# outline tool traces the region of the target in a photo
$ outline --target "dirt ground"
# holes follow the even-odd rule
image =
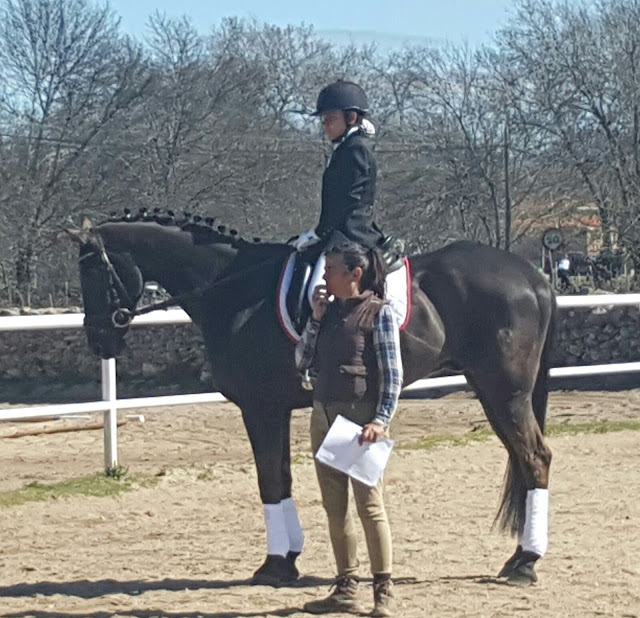
[[[247,579],[264,558],[264,530],[253,462],[238,409],[228,404],[141,410],[145,423],[130,419],[119,431],[121,462],[133,473],[163,474],[155,488],[140,488],[116,498],[77,497],[0,509],[0,617],[81,617],[208,618],[264,616],[305,616],[301,609],[306,601],[326,595],[334,572],[325,522],[308,447],[308,410],[295,412],[293,424],[294,494],[308,541],[298,564],[304,574],[297,587],[276,589],[247,585]],[[494,578],[516,543],[492,530],[507,454],[497,439],[460,446],[444,445],[431,450],[395,449],[387,473],[387,503],[394,535],[396,592],[402,617],[578,617],[593,616],[640,617],[640,432],[624,431],[616,433],[565,435],[548,439],[554,454],[551,486],[550,551],[538,564],[539,584],[527,589],[504,586]],[[0,440],[0,490],[14,489],[33,481],[54,482],[102,469],[102,431],[80,431]],[[426,434],[461,434],[486,423],[478,403],[467,394],[459,393],[435,400],[403,400],[393,428],[400,447]],[[550,422],[585,422],[597,419],[640,419],[640,390],[617,392],[555,392],[550,399]],[[372,606],[369,580],[360,591],[366,606]],[[366,556],[362,542],[362,575],[368,577]],[[1,425],[3,431],[26,424]]]

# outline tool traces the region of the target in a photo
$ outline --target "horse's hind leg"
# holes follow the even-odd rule
[[[499,576],[508,578],[510,584],[527,585],[536,581],[535,562],[546,552],[548,541],[548,488],[551,452],[545,442],[542,431],[534,414],[531,401],[531,388],[516,388],[487,377],[483,379],[476,375],[469,379],[478,394],[492,427],[507,449],[509,458],[502,501],[498,517],[502,528],[517,534],[518,540],[517,550],[504,566]]]
[[[289,431],[290,411],[264,405],[260,406],[246,406],[241,410],[254,455],[267,535],[267,556],[263,564],[254,574],[252,583],[266,585],[279,586],[295,580],[299,576],[295,564],[295,559],[302,549],[303,536],[291,495],[291,481],[289,447]]]

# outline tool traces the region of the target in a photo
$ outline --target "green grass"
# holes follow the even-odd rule
[[[464,446],[470,443],[485,441],[494,435],[492,431],[486,428],[480,428],[464,434],[431,434],[423,436],[416,441],[408,442],[403,442],[398,445],[398,448],[408,450],[429,450],[441,446]]]
[[[600,434],[616,432],[628,430],[631,431],[636,431],[640,430],[640,420],[619,420],[617,421],[596,421],[585,423],[571,423],[567,422],[549,425],[546,429],[546,435],[552,436],[587,434]]]
[[[100,497],[115,496],[142,486],[148,487],[157,484],[157,479],[150,477],[133,477],[122,473],[118,478],[107,476],[103,473],[97,473],[92,475],[70,479],[56,483],[47,484],[38,482],[33,482],[18,490],[0,492],[0,507],[10,507],[34,501],[44,501],[76,496],[89,496]]]
[[[623,431],[640,431],[640,420],[621,420],[617,421],[596,421],[584,423],[572,423],[566,422],[548,425],[545,432],[547,436],[552,437],[565,435],[600,434]],[[415,441],[400,443],[397,448],[408,450],[429,450],[441,446],[463,446],[475,442],[483,442],[495,435],[489,428],[480,428],[464,434],[436,434],[426,435]]]

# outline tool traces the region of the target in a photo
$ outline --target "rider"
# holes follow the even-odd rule
[[[375,195],[377,167],[373,153],[370,147],[368,137],[375,133],[373,126],[365,117],[369,110],[369,106],[366,94],[358,84],[348,81],[338,80],[322,89],[317,99],[316,110],[312,115],[320,116],[324,131],[333,144],[333,151],[323,174],[321,200],[321,213],[318,225],[299,236],[293,243],[298,252],[305,251],[315,244],[319,250],[331,242],[344,237],[369,249],[380,246],[385,238],[373,219],[373,207]],[[312,290],[322,280],[324,271],[324,255],[318,261],[308,290]],[[313,250],[313,258],[318,253]]]

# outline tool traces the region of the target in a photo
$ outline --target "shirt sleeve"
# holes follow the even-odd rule
[[[403,370],[400,349],[400,343],[399,330],[389,305],[385,305],[376,317],[373,330],[373,342],[379,369],[379,396],[377,409],[373,421],[385,427],[389,425],[396,410],[403,381]]]
[[[297,368],[300,372],[306,371],[312,364],[315,353],[315,348],[320,328],[320,322],[310,317],[306,325],[299,342],[297,343],[295,351],[295,360]]]

